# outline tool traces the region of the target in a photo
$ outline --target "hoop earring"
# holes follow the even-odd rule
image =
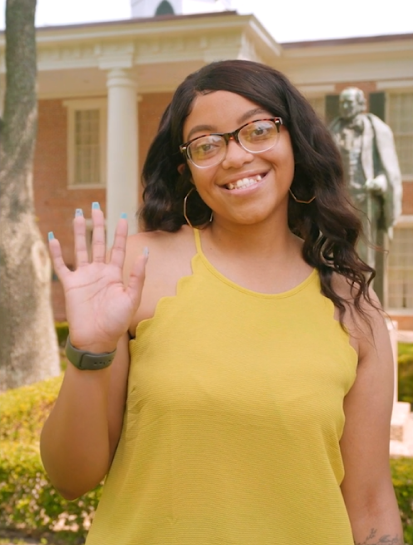
[[[314,201],[316,197],[314,196],[309,200],[303,200],[297,199],[297,198],[289,188],[289,192],[293,198],[297,203],[305,204],[309,204]]]
[[[197,191],[195,187],[192,187],[184,198],[183,203],[183,214],[186,221],[189,226],[193,229],[204,229],[209,225],[207,224],[212,223],[213,219],[213,211],[211,211],[211,214],[209,220],[205,225],[201,226],[193,226],[189,219],[187,215],[187,201],[190,195],[193,191]]]

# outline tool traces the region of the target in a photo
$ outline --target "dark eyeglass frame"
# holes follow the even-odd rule
[[[284,124],[281,117],[274,117],[268,118],[257,119],[244,124],[233,132],[223,133],[209,133],[201,135],[179,146],[180,152],[193,164],[199,168],[207,168],[205,167],[200,167],[194,163],[189,155],[188,149],[191,143],[201,138],[208,136],[218,136],[223,137],[227,147],[230,140],[232,139],[240,145],[243,149],[249,153],[257,154],[268,150],[256,151],[251,151],[246,148],[242,144],[239,139],[239,132],[243,129],[249,125],[262,121],[271,121],[275,123],[277,129],[278,135],[280,132],[280,127]]]

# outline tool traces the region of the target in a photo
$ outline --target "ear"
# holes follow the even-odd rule
[[[187,165],[185,164],[187,163],[183,163],[179,165],[177,171],[178,169],[179,174],[182,175],[183,175],[183,174],[185,170]]]

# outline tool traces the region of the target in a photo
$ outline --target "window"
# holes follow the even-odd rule
[[[413,235],[413,217],[407,216],[411,220],[401,224],[394,228],[394,236],[390,248],[388,266],[388,307],[392,309],[413,311],[413,249],[412,245]]]
[[[173,7],[171,5],[167,0],[163,0],[158,6],[157,10],[156,8],[155,16],[166,15],[173,15],[174,13]]]
[[[106,101],[102,99],[91,99],[89,100],[80,100],[66,101],[65,105],[68,110],[68,171],[69,187],[84,188],[97,187],[105,184],[106,162]]]
[[[387,121],[393,131],[401,172],[404,178],[413,179],[413,92],[405,93],[390,93],[388,96],[388,102]]]
[[[310,104],[318,116],[322,121],[325,121],[326,117],[325,112],[325,100],[324,96],[320,97],[307,97],[307,100]]]

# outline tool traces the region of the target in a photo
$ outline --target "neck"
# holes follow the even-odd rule
[[[289,231],[287,220],[280,226],[278,222],[269,221],[252,225],[233,224],[224,222],[219,218],[215,218],[205,234],[208,244],[212,247],[218,248],[227,255],[241,256],[262,259],[268,257],[274,258],[275,255],[281,258],[284,256],[289,256],[297,251],[301,253],[301,241]]]

